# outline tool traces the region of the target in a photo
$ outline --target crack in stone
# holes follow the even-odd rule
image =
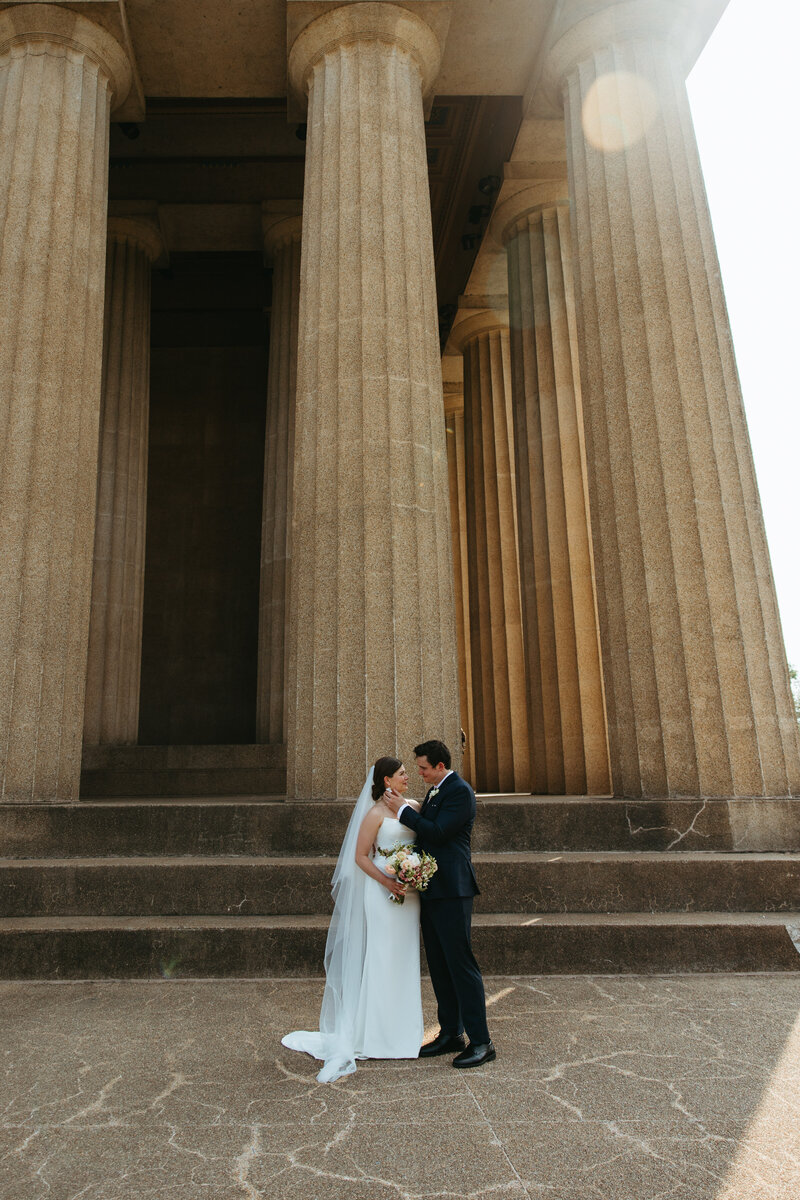
[[[248,1180],[250,1165],[253,1159],[262,1156],[262,1148],[260,1138],[260,1127],[255,1125],[250,1127],[251,1137],[249,1142],[243,1149],[234,1162],[233,1176],[235,1181],[242,1187],[248,1200],[263,1200],[263,1193],[257,1190]]]
[[[63,1123],[65,1125],[94,1113],[98,1113],[104,1110],[105,1103],[110,1093],[123,1078],[123,1075],[119,1075],[102,1086],[100,1093],[96,1100],[82,1109],[68,1117]],[[111,1126],[119,1123],[112,1117],[110,1124]]]
[[[626,1056],[631,1052],[625,1051],[618,1051],[611,1054],[598,1056],[570,1063],[557,1064],[542,1081],[548,1097],[572,1111],[581,1121],[585,1120],[582,1110],[577,1106],[570,1103],[565,1097],[561,1097],[551,1091],[546,1085],[565,1079],[565,1072],[570,1069],[578,1069],[585,1066],[595,1066],[644,1083],[664,1087],[671,1097],[670,1107],[685,1117],[690,1124],[695,1126],[703,1133],[707,1132],[706,1126],[703,1120],[685,1106],[683,1094],[677,1083],[637,1072],[626,1068],[610,1060]],[[613,1122],[599,1121],[599,1124],[614,1132],[610,1127]],[[725,1066],[734,1065],[726,1062]]]
[[[555,997],[551,993],[524,980],[521,979],[516,981],[520,985],[532,992],[543,996],[552,1003],[556,1003]]]
[[[613,1001],[614,1003],[618,1003],[618,997],[612,993],[605,990],[596,979],[587,980],[591,988],[604,998]]]
[[[338,1093],[355,1094],[354,1089],[347,1087],[346,1080],[350,1077],[345,1076],[331,1084],[318,1084],[315,1077],[309,1078],[291,1070],[279,1058],[273,1059],[273,1065],[286,1079],[303,1085],[303,1090],[297,1093],[297,1098],[307,1096],[320,1089],[326,1089],[334,1087]]]
[[[80,1059],[81,1065],[77,1072],[80,1077],[91,1072],[110,1065],[110,1063],[104,1060],[98,1063],[91,1063],[84,1059]]]
[[[667,851],[671,850],[674,846],[678,844],[686,837],[693,832],[699,836],[707,839],[710,834],[705,834],[695,829],[695,823],[703,813],[707,806],[707,801],[704,800],[703,804],[692,820],[692,821],[685,831],[681,833],[666,847]]]
[[[51,1193],[52,1189],[48,1180],[44,1177],[43,1172],[50,1160],[51,1155],[47,1155],[43,1161],[36,1170],[34,1174],[38,1177],[41,1183],[46,1189],[47,1193]]]
[[[674,826],[669,825],[649,826],[633,826],[630,810],[631,806],[626,803],[625,810],[625,815],[630,835],[634,838],[643,832],[655,832],[664,831],[676,834],[675,838],[664,849],[669,851],[691,833],[695,833],[699,837],[707,839],[710,835],[696,829],[695,824],[707,807],[708,801],[704,800],[701,806],[694,815],[689,826],[683,831]]]
[[[181,1145],[175,1140],[179,1133],[179,1127],[175,1125],[167,1125],[171,1132],[166,1144],[172,1149],[180,1153],[199,1158],[205,1163],[209,1161],[208,1157],[200,1151],[194,1150]]]
[[[40,1136],[43,1128],[39,1127],[32,1131],[19,1146],[11,1148],[0,1156],[0,1163],[6,1159],[17,1155],[21,1156],[31,1142]]]
[[[367,1172],[358,1166],[348,1154],[356,1174],[346,1174],[340,1171],[327,1171],[311,1163],[300,1161],[299,1156],[313,1147],[305,1144],[285,1154],[291,1168],[307,1172],[315,1177],[343,1183],[365,1183],[384,1187],[396,1192],[399,1200],[477,1200],[481,1197],[509,1193],[509,1188],[518,1194],[517,1183],[510,1181],[494,1184],[466,1193],[447,1190],[436,1191],[426,1190],[422,1192],[409,1190],[396,1180]],[[347,1123],[318,1151],[324,1156],[345,1140],[356,1124],[358,1115],[355,1106],[351,1106],[348,1111]],[[510,1162],[509,1164],[528,1200],[533,1200]]]
[[[173,1072],[171,1081],[150,1103],[147,1108],[152,1111],[158,1103],[171,1095],[180,1088],[191,1085],[191,1080],[179,1072]]]
[[[464,1080],[464,1085],[492,1136],[492,1144],[499,1148],[510,1168],[528,1199],[533,1200],[527,1188],[487,1115],[474,1092],[470,1086],[468,1080]]]

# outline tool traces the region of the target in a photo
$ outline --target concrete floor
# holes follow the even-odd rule
[[[490,1020],[499,1060],[476,1071],[455,1072],[447,1059],[363,1063],[356,1074],[333,1085],[316,1085],[314,1062],[280,1047],[279,1036],[290,1028],[316,1027],[321,981],[193,981],[0,984],[0,1051],[3,1063],[0,1103],[0,1197],[4,1200],[196,1200],[259,1200],[409,1200],[421,1197],[574,1200],[796,1200],[800,1193],[800,978],[783,975],[697,975],[661,977],[504,977],[487,980]],[[425,1013],[433,1020],[432,996],[426,982]]]

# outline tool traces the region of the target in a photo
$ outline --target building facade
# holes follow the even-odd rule
[[[788,797],[800,792],[800,756],[778,610],[715,249],[685,88],[686,75],[724,7],[724,0],[244,0],[233,9],[217,0],[47,2],[0,3],[0,753],[3,802],[45,804],[79,799],[83,766],[123,747],[275,747],[286,758],[285,795],[298,800],[355,796],[373,759],[435,735],[464,749],[464,768],[482,792],[653,797]]]

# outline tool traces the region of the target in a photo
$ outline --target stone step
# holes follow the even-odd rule
[[[260,978],[320,976],[328,920],[320,916],[291,915],[282,917],[54,917],[0,918],[0,979],[191,978]],[[728,913],[589,915],[477,914],[473,929],[476,955],[486,975],[668,973],[703,971],[800,971],[800,911],[781,914],[732,914]]]
[[[0,805],[0,853],[13,857],[84,857],[94,855],[187,855],[208,854],[249,855],[298,853],[329,855],[337,853],[352,807],[351,801],[283,802],[279,799],[219,797],[202,799],[86,801],[71,805]],[[665,800],[631,801],[606,798],[513,796],[478,798],[478,815],[473,833],[473,847],[479,851],[621,851],[800,852],[800,800]]]
[[[279,744],[240,745],[88,746],[83,751],[80,791],[82,799],[125,797],[180,797],[244,795],[282,795],[286,786],[286,747]]]
[[[477,853],[473,858],[483,894],[476,900],[476,911],[544,913],[671,912],[725,911],[734,912],[777,912],[800,909],[800,854],[721,854],[674,852]],[[0,859],[0,917],[55,915],[76,916],[316,914],[329,911],[333,857],[188,857],[45,859]]]

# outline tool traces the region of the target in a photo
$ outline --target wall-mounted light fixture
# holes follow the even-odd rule
[[[488,175],[481,178],[478,184],[478,191],[482,194],[488,196],[499,190],[502,181],[498,175]]]
[[[475,225],[479,225],[483,219],[489,216],[491,209],[489,205],[481,204],[477,204],[470,207],[468,214],[468,223]]]

